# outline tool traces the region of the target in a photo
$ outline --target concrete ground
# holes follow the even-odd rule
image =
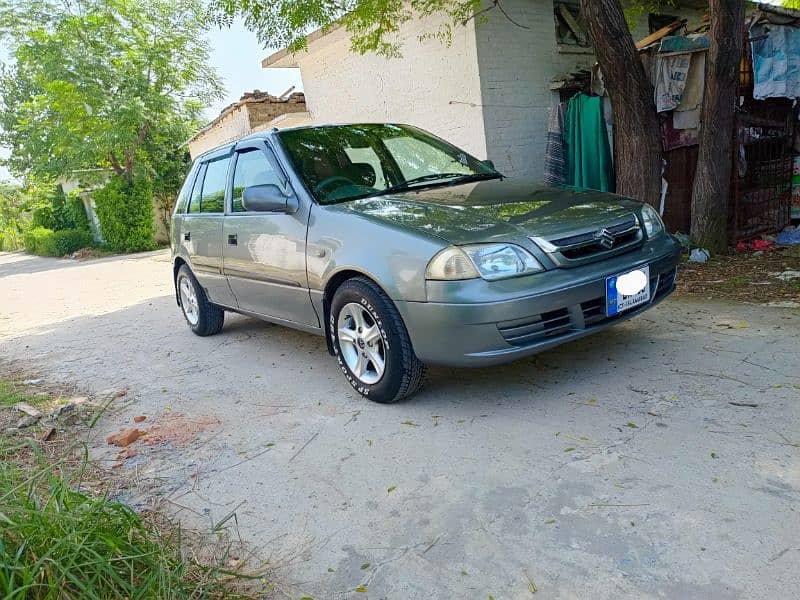
[[[159,252],[81,262],[0,254],[0,357],[50,380],[73,382],[92,392],[128,389],[103,424],[103,434],[131,426],[133,415],[145,415],[152,440],[135,444],[140,453],[121,467],[134,485],[128,498],[135,505],[154,493],[167,497],[178,514],[198,526],[214,527],[235,511],[223,526],[234,527],[276,565],[276,580],[289,598],[525,599],[536,586],[536,598],[795,598],[800,585],[800,319],[797,310],[672,298],[645,315],[600,334],[507,366],[477,370],[434,369],[424,390],[407,402],[383,407],[359,398],[341,377],[322,339],[231,314],[218,337],[193,337],[174,302],[168,255]],[[95,455],[113,462],[112,450],[98,445]]]

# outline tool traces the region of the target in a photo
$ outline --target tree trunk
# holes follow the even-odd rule
[[[699,140],[699,152],[692,197],[691,212],[691,237],[698,246],[717,252],[725,251],[728,245],[727,232],[728,206],[731,178],[736,94],[743,43],[744,0],[710,0],[710,44],[706,65],[706,81],[702,112],[702,124]]]
[[[620,0],[580,0],[581,8],[614,112],[615,129],[616,187],[619,193],[650,204],[658,208],[661,188],[662,156],[661,134],[654,101],[654,90],[646,74],[624,16]]]

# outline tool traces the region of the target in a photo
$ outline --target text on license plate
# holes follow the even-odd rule
[[[606,278],[606,316],[613,316],[626,310],[648,302],[650,298],[650,287],[649,266],[646,265],[637,269],[624,273]]]

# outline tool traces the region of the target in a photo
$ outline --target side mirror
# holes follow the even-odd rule
[[[481,162],[485,165],[492,169],[492,170],[496,170],[494,162],[491,160],[487,159]]]
[[[263,184],[248,187],[244,189],[242,197],[242,204],[246,211],[259,212],[287,212],[288,206],[288,197],[283,193],[279,187],[273,184]]]

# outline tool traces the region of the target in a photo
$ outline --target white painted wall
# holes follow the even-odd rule
[[[449,47],[434,39],[419,41],[420,34],[435,31],[444,20],[440,16],[412,21],[403,26],[397,37],[403,41],[402,58],[388,59],[374,54],[360,55],[351,52],[347,33],[342,28],[310,43],[309,50],[293,56],[286,61],[300,66],[308,109],[315,123],[360,122],[397,122],[419,126],[461,147],[481,159],[487,157],[481,111],[469,105],[479,105],[481,97],[474,24],[456,28]]]
[[[560,52],[556,42],[552,0],[504,0],[503,7],[510,17],[525,28],[514,25],[498,10],[488,11],[486,20],[476,26],[476,35],[481,83],[483,116],[487,138],[487,153],[501,172],[511,176],[542,176],[548,112],[551,105],[558,101],[558,95],[549,89],[553,78],[572,71],[589,68],[594,61],[594,56],[574,47],[569,53]]]

